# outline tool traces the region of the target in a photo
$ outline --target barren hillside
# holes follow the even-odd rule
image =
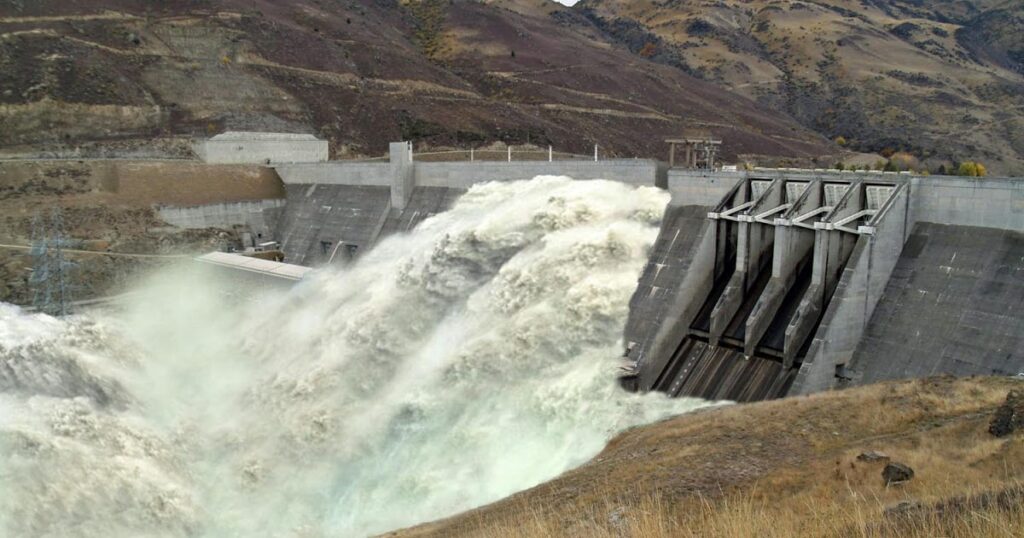
[[[336,155],[382,153],[388,141],[410,139],[418,144],[468,146],[497,140],[515,143],[555,144],[556,148],[586,153],[596,142],[612,155],[664,156],[664,138],[690,128],[710,128],[726,139],[726,155],[749,154],[807,157],[834,152],[836,146],[786,116],[671,67],[637,55],[607,39],[590,22],[551,2],[538,2],[534,9],[466,1],[417,0],[409,2],[325,0],[282,2],[266,0],[179,0],[155,4],[139,0],[45,1],[0,3],[0,122],[0,147],[9,153],[36,147],[60,149],[117,143],[130,148],[132,140],[159,136],[171,138],[235,129],[311,130],[330,139]],[[174,151],[186,151],[183,140]]]
[[[804,125],[832,139],[841,137],[851,149],[868,152],[903,149],[935,164],[945,161],[982,160],[999,173],[1024,174],[1024,3],[1014,0],[961,0],[945,2],[898,0],[780,0],[726,0],[714,2],[695,0],[584,0],[573,9],[636,53],[679,68],[754,99],[767,108],[788,112]]]

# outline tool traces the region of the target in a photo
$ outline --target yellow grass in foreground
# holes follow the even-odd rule
[[[683,416],[623,433],[591,462],[556,479],[493,504],[443,520],[395,533],[400,536],[476,536],[488,538],[577,536],[596,537],[792,537],[803,536],[1024,537],[1024,433],[997,439],[987,432],[990,417],[1010,389],[1024,384],[1007,378],[935,379],[882,384],[812,396],[716,409]],[[902,485],[886,487],[881,475],[885,462],[860,462],[856,456],[868,450],[881,451],[916,470],[914,479]],[[894,514],[891,509],[903,503],[918,507]]]
[[[779,506],[768,499],[736,496],[714,501],[703,499],[694,502],[668,503],[656,497],[641,499],[634,503],[606,509],[607,519],[597,520],[593,511],[582,509],[577,513],[560,514],[557,520],[527,508],[518,513],[519,525],[515,527],[484,527],[468,534],[485,538],[550,538],[568,536],[653,538],[657,537],[788,538],[800,536],[829,537],[881,537],[892,536],[930,538],[937,537],[987,538],[992,537],[1018,538],[1024,536],[1024,508],[1019,504],[1008,509],[994,506],[960,510],[941,515],[928,507],[906,516],[883,516],[887,505],[879,499],[861,498],[841,501],[834,499],[786,499]],[[575,520],[568,526],[564,525],[566,519]]]

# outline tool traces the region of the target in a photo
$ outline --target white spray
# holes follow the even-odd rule
[[[475,186],[447,212],[428,219],[410,234],[387,239],[346,270],[322,271],[289,292],[242,301],[214,276],[188,267],[151,279],[127,308],[58,320],[0,304],[0,530],[12,536],[343,536],[366,535],[449,515],[535,485],[591,458],[617,430],[701,406],[704,402],[627,394],[615,385],[614,373],[628,302],[668,197],[661,191],[602,181],[575,182],[566,178],[540,177],[531,181]]]

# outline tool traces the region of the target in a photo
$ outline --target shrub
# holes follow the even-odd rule
[[[957,169],[957,175],[961,176],[976,177],[982,177],[987,174],[987,170],[983,164],[971,161],[966,161],[961,163]]]

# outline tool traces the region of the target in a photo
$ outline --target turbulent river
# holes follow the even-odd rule
[[[57,319],[0,303],[0,535],[65,537],[204,536],[360,536],[438,518],[490,502],[554,477],[594,456],[621,429],[699,407],[702,402],[626,393],[615,386],[615,371],[628,304],[668,198],[663,191],[602,181],[574,182],[566,178],[540,177],[535,180],[475,186],[448,211],[428,219],[410,233],[389,238],[345,269],[321,271],[287,292],[265,292],[242,298],[223,277],[189,265],[149,277],[124,304]]]

